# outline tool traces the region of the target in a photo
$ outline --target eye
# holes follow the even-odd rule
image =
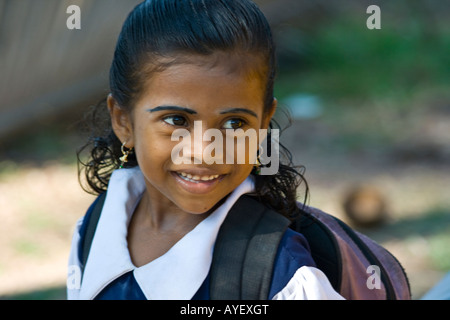
[[[168,116],[163,119],[163,121],[170,125],[175,126],[181,126],[183,127],[187,125],[187,121],[183,116],[177,115],[171,115],[173,116]]]
[[[223,127],[225,129],[237,129],[241,128],[245,125],[245,121],[242,121],[244,120],[237,118],[233,118],[235,119],[231,119],[227,121],[226,121]]]

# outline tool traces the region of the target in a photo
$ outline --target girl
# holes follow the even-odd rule
[[[81,231],[86,227],[82,218],[74,235],[70,261],[71,271],[83,267],[82,281],[68,288],[68,299],[209,299],[209,278],[216,238],[229,211],[242,195],[249,194],[287,218],[293,218],[299,214],[295,191],[304,177],[288,164],[281,164],[275,175],[258,175],[259,169],[250,159],[255,156],[251,148],[247,150],[245,163],[208,163],[203,157],[210,142],[196,141],[192,148],[183,148],[182,156],[186,161],[173,161],[173,150],[179,142],[173,139],[174,132],[181,129],[193,134],[195,124],[201,123],[202,133],[209,129],[220,130],[225,138],[230,132],[268,129],[277,106],[273,93],[275,73],[275,48],[268,22],[254,3],[249,0],[148,0],[137,6],[125,22],[118,41],[110,73],[111,94],[106,98],[110,121],[101,121],[95,112],[94,121],[98,133],[89,142],[91,160],[83,165],[90,190],[97,194],[108,192],[85,266],[80,259]],[[334,290],[325,275],[317,269],[308,249],[308,244],[301,234],[290,230],[285,232],[278,249],[268,299],[343,299]]]

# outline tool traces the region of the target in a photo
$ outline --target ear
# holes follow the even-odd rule
[[[134,147],[134,139],[132,122],[130,113],[125,110],[121,107],[119,105],[112,95],[110,94],[107,99],[107,106],[110,114],[112,126],[114,132],[118,138],[122,143],[126,143],[125,147],[130,148]]]
[[[273,117],[276,111],[278,104],[278,102],[276,98],[274,98],[272,105],[270,109],[267,113],[263,119],[262,125],[262,129],[268,129],[268,128]]]

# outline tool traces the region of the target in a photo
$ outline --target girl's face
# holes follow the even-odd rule
[[[203,156],[211,141],[198,142],[207,129],[219,129],[223,134],[223,141],[226,141],[226,129],[253,129],[257,132],[261,129],[266,129],[276,108],[276,100],[269,112],[264,113],[265,82],[261,75],[259,63],[249,57],[234,55],[217,54],[210,57],[194,57],[187,63],[173,65],[160,72],[153,73],[144,86],[143,92],[130,113],[123,111],[110,96],[108,103],[115,132],[119,139],[129,148],[134,148],[139,166],[146,180],[147,190],[151,200],[170,206],[174,205],[186,212],[200,214],[208,211],[229,194],[249,176],[254,165],[248,161],[244,164],[229,163],[224,160],[222,164],[206,164]],[[181,139],[172,139],[172,135],[176,129],[189,130],[192,148],[183,150],[183,158],[192,158],[191,164],[177,164],[173,161],[172,152],[180,143]],[[196,164],[195,159],[203,159],[202,164]],[[201,120],[201,136],[198,129]],[[198,127],[194,131],[194,121]]]

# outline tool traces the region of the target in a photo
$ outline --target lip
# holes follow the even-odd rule
[[[209,170],[180,170],[178,171],[172,171],[171,173],[174,178],[179,185],[186,191],[190,193],[197,194],[205,194],[211,192],[217,185],[226,175],[213,172]],[[184,179],[181,175],[182,171],[184,173],[190,174],[193,176],[197,175],[202,177],[205,176],[213,176],[218,175],[218,178],[212,180],[202,181],[204,180],[192,181]]]

